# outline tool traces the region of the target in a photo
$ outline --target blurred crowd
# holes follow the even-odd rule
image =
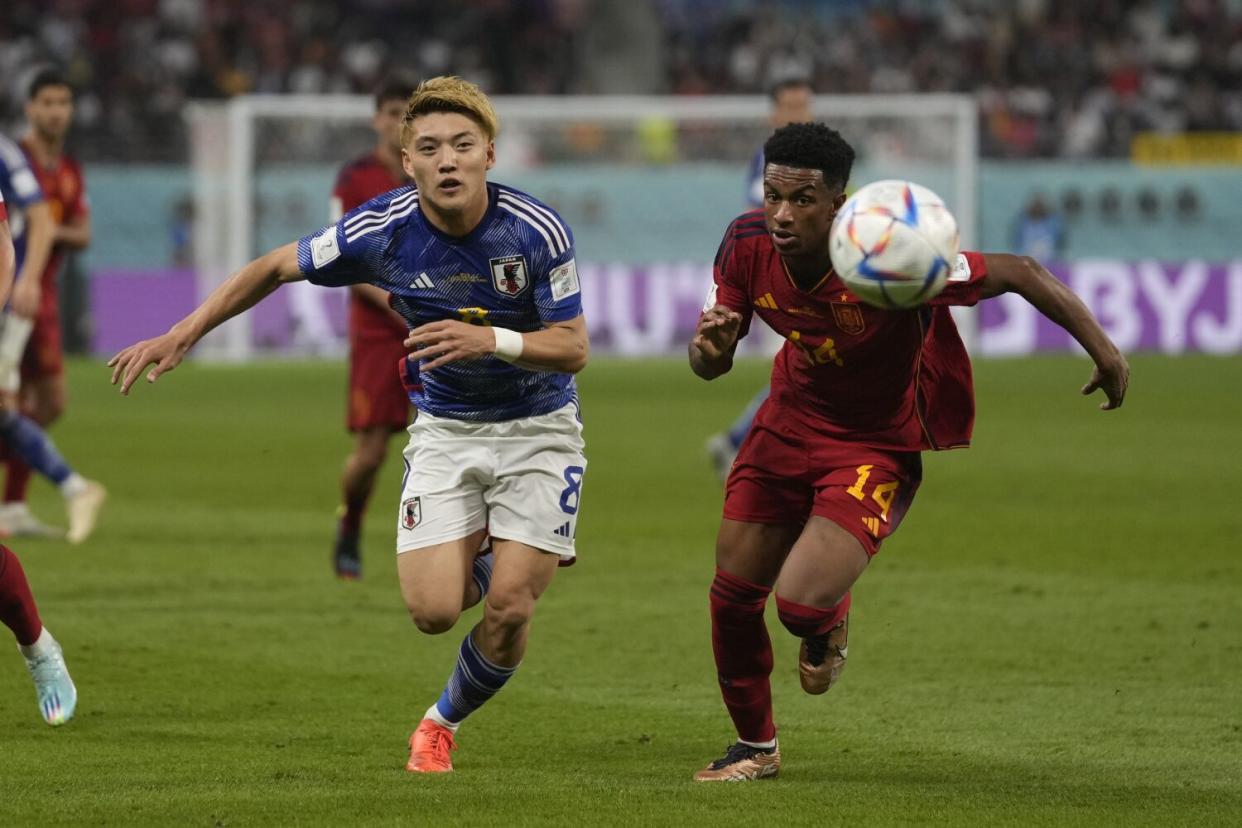
[[[824,93],[945,91],[974,93],[980,102],[983,152],[992,157],[1125,157],[1133,134],[1144,131],[1242,130],[1242,0],[832,0],[459,0],[298,0],[8,0],[0,5],[0,87],[7,115],[16,117],[24,72],[41,61],[60,64],[78,89],[78,153],[89,159],[180,160],[186,154],[181,108],[186,99],[225,97],[245,92],[302,93],[369,92],[383,75],[396,69],[416,76],[455,72],[477,80],[493,93],[556,94],[624,91],[689,94],[758,93],[783,76],[806,75]]]

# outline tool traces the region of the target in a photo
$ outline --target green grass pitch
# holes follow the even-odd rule
[[[849,667],[827,696],[805,697],[796,680],[796,643],[769,617],[776,646],[775,701],[785,763],[780,779],[747,785],[695,786],[689,777],[732,739],[712,671],[706,596],[721,495],[701,452],[704,436],[725,425],[766,374],[766,364],[747,362],[718,383],[702,383],[680,362],[595,361],[581,377],[589,460],[579,535],[580,563],[560,572],[536,614],[530,651],[514,682],[463,727],[453,776],[423,779],[403,772],[407,734],[439,692],[475,610],[448,636],[418,635],[401,607],[391,549],[400,469],[395,443],[366,526],[364,581],[339,584],[328,568],[338,470],[348,445],[341,428],[344,374],[339,364],[190,365],[123,400],[97,363],[72,364],[70,413],[53,433],[68,457],[109,486],[112,495],[97,536],[80,549],[50,541],[16,541],[48,625],[63,643],[81,694],[77,717],[67,728],[49,729],[38,719],[31,685],[16,651],[0,659],[0,824],[224,825],[823,824],[1237,824],[1242,810],[1242,470],[1237,458],[1242,359],[1136,357],[1131,397],[1120,412],[1102,413],[1076,393],[1090,367],[1069,357],[977,364],[979,413],[973,449],[927,457],[925,481],[911,513],[856,589]],[[43,517],[61,519],[58,497],[36,480],[33,507]]]

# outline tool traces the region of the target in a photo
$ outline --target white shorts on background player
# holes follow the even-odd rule
[[[408,430],[411,438],[404,452],[406,472],[398,515],[397,554],[465,537],[483,527],[495,538],[518,541],[570,561],[575,557],[574,536],[585,461],[582,428],[575,402],[554,411],[538,416],[498,422],[472,422],[433,416],[422,411]]]

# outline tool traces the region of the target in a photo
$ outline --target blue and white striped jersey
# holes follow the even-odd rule
[[[44,200],[43,192],[36,177],[19,145],[0,134],[0,193],[7,205],[11,235],[16,253],[17,267],[20,268],[25,249],[25,226],[24,213],[27,208]]]
[[[419,194],[412,185],[390,191],[345,214],[338,222],[298,241],[299,268],[311,283],[334,286],[368,282],[390,292],[390,304],[412,327],[447,319],[530,332],[541,330],[547,324],[574,319],[582,313],[572,233],[555,211],[527,194],[502,185],[488,183],[488,210],[477,227],[465,237],[451,237],[427,222],[419,209]],[[407,360],[405,370],[422,385],[411,392],[411,400],[422,412],[462,420],[492,422],[534,416],[554,411],[573,400],[577,391],[571,374],[528,371],[492,357],[480,360],[455,362],[418,375],[418,366]]]

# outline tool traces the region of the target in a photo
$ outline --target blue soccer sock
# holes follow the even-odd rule
[[[474,641],[472,631],[462,642],[456,666],[440,698],[428,712],[427,717],[455,731],[458,725],[499,691],[516,671],[518,667],[502,667],[494,664],[483,655]]]
[[[728,434],[729,441],[735,450],[740,447],[750,429],[759,407],[765,402],[769,395],[770,389],[766,387],[754,396],[743,411],[730,427]]]
[[[59,486],[69,480],[73,472],[44,430],[32,420],[16,412],[3,410],[0,414],[0,436],[17,456],[29,466]]]
[[[493,554],[490,549],[486,554],[475,556],[472,567],[472,578],[479,591],[481,600],[486,596],[491,582],[493,566]]]

